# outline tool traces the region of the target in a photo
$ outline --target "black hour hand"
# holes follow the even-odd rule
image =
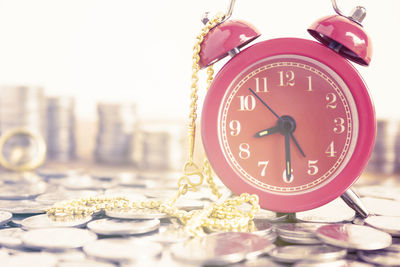
[[[274,133],[279,132],[279,127],[277,126],[276,126],[266,129],[260,131],[255,134],[254,137],[262,137],[270,135]]]

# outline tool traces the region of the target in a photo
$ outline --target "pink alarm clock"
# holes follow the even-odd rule
[[[364,8],[358,7],[347,17],[342,15],[333,0],[338,15],[325,17],[312,24],[307,31],[320,42],[296,38],[281,38],[262,41],[240,51],[245,46],[260,35],[252,25],[243,21],[227,20],[213,28],[205,37],[201,47],[200,65],[203,69],[228,55],[233,56],[217,74],[206,96],[202,110],[201,125],[202,139],[207,156],[215,172],[225,185],[238,195],[244,192],[257,194],[262,208],[279,212],[296,212],[316,208],[331,201],[345,193],[359,177],[366,165],[372,152],[375,139],[376,125],[374,108],[365,82],[349,60],[365,66],[369,65],[372,53],[371,42],[361,25],[366,13]]]

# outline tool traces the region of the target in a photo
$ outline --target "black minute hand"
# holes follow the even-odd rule
[[[282,121],[282,119],[267,103],[263,100],[250,88],[249,87],[249,91],[266,107],[267,107],[270,112],[281,121]],[[300,146],[298,142],[294,136],[292,132],[291,131],[290,136],[293,140],[296,146],[299,150],[303,157],[307,157],[306,156],[304,152]],[[265,135],[257,135],[263,132],[262,130],[260,133],[259,131],[256,135],[256,137],[260,137]]]
[[[272,109],[268,104],[264,101],[250,88],[249,87],[250,92],[265,106],[270,110],[272,114],[274,114],[277,118],[281,120],[281,117],[274,111]]]

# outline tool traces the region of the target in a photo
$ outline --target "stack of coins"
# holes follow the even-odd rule
[[[76,154],[75,125],[74,107],[75,107],[74,99],[67,97],[49,97],[47,100],[47,121],[48,125],[47,138],[47,151],[48,159],[58,161],[69,161],[74,159]]]
[[[46,110],[44,92],[43,88],[32,86],[0,86],[0,92],[1,96],[0,101],[0,133],[3,134],[11,130],[19,128],[23,128],[28,130],[43,137],[46,135],[46,123],[44,115]],[[20,161],[16,158],[26,157],[22,154],[30,154],[32,149],[31,142],[27,142],[26,138],[22,137],[13,138],[13,143],[4,148],[2,152],[8,158],[14,158],[15,161]]]
[[[185,148],[185,141],[186,133],[184,127],[185,123],[180,121],[168,121],[160,122],[154,121],[152,122],[141,123],[139,127],[139,131],[136,135],[135,142],[132,151],[132,160],[141,170],[180,170],[184,164]]]
[[[97,162],[114,164],[129,163],[130,159],[133,135],[136,125],[137,120],[136,109],[136,104],[124,104],[102,103],[97,104],[98,120],[98,130],[94,155]]]
[[[1,86],[0,89],[1,96],[0,101],[0,131],[3,133],[9,129],[22,127],[27,128],[42,134],[45,134],[46,124],[44,119],[45,109],[45,101],[43,88],[30,86]]]
[[[376,173],[390,174],[396,172],[396,156],[400,153],[400,145],[396,140],[398,139],[399,135],[398,127],[399,125],[397,121],[390,120],[384,120],[382,119],[377,121],[377,132],[375,146],[369,162],[367,168],[368,171]],[[396,149],[397,146],[399,149]]]

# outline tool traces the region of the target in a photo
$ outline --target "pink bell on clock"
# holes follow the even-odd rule
[[[228,20],[214,27],[205,37],[201,45],[199,67],[204,68],[220,60],[228,55],[234,55],[239,52],[239,49],[257,38],[261,35],[254,26],[246,22],[237,20]]]
[[[371,60],[372,54],[372,45],[369,37],[364,30],[361,24],[362,20],[365,18],[366,14],[365,8],[359,6],[354,9],[351,15],[347,17],[342,15],[342,14],[334,4],[335,11],[340,15],[327,16],[320,19],[315,22],[308,28],[308,32],[315,38],[323,44],[334,50],[341,55],[350,60],[361,65],[368,66]]]

